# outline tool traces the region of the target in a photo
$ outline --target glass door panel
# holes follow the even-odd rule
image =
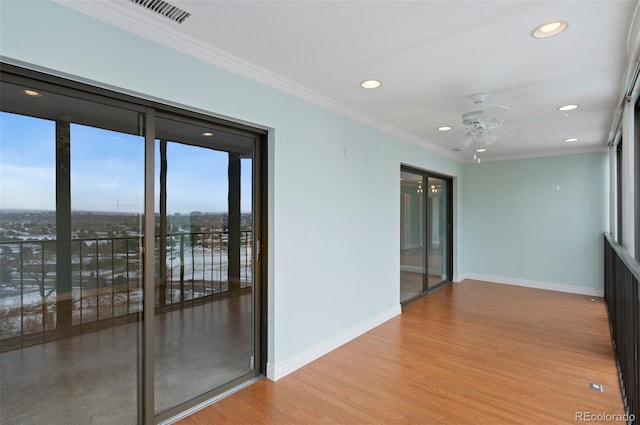
[[[428,287],[431,288],[443,282],[450,280],[448,269],[449,253],[448,222],[448,205],[449,180],[432,177],[428,177],[427,192],[427,234],[428,240],[427,247],[428,269]]]
[[[423,176],[406,171],[401,171],[401,250],[400,254],[401,262],[401,278],[400,301],[405,302],[425,292],[424,278],[426,269],[424,231],[425,218],[424,209],[424,200],[425,180]]]
[[[138,414],[138,336],[141,330],[142,291],[141,272],[143,174],[142,161],[144,138],[139,133],[140,114],[134,111],[51,92],[2,82],[0,136],[0,227],[0,362],[0,423],[8,424],[137,423]]]
[[[156,121],[156,261],[155,372],[155,413],[162,414],[241,378],[256,374],[254,364],[254,305],[252,248],[253,244],[252,177],[254,139],[210,129],[202,125],[158,117]]]

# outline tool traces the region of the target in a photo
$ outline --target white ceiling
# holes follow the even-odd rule
[[[464,160],[471,160],[472,148],[456,155],[451,150],[460,146],[461,114],[475,109],[468,96],[478,91],[487,91],[486,105],[506,105],[511,109],[504,114],[505,129],[513,136],[498,133],[499,139],[484,156],[485,160],[600,150],[605,148],[621,92],[626,68],[629,30],[637,4],[637,0],[565,1],[232,1],[176,0],[169,1],[193,14],[181,25],[125,0],[94,2],[58,0],[63,4],[149,38],[228,68],[374,125],[407,139]],[[569,29],[556,37],[538,40],[529,35],[536,26],[558,19],[569,21]],[[382,81],[382,86],[374,90],[363,90],[358,83],[371,77]],[[566,115],[555,108],[568,103],[578,103],[580,108]],[[454,130],[447,133],[436,131],[439,125],[452,125]],[[569,144],[562,141],[571,137],[578,137],[580,142]]]

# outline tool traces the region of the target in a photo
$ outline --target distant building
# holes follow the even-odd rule
[[[203,223],[202,215],[202,211],[192,211],[190,214],[190,226],[191,232],[197,232],[201,231]]]

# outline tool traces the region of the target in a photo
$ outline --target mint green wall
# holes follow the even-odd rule
[[[602,234],[608,227],[608,157],[606,152],[593,153],[558,156],[532,159],[466,164],[464,170],[464,225],[463,230],[464,258],[462,267],[468,273],[603,290],[603,271]]]
[[[460,164],[309,103],[85,16],[55,3],[39,1],[3,1],[0,5],[0,53],[6,60],[23,62],[111,86],[249,122],[271,129],[269,160],[269,221],[269,362],[277,366],[374,317],[399,305],[399,275],[400,167],[402,163],[452,176],[456,178],[456,203],[460,203],[461,195],[457,182],[463,168]]]

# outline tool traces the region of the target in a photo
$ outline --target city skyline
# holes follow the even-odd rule
[[[144,137],[71,123],[71,195],[72,211],[128,213],[142,213],[144,197]],[[55,121],[0,112],[0,209],[50,211],[55,210]],[[224,213],[228,210],[227,203],[228,189],[227,178],[228,156],[226,152],[171,142],[167,146],[168,169],[167,174],[167,213],[171,215],[176,213],[187,214],[193,211]],[[251,213],[251,159],[241,159],[241,212]],[[155,166],[155,211],[159,211],[159,160],[158,143],[156,143]]]

